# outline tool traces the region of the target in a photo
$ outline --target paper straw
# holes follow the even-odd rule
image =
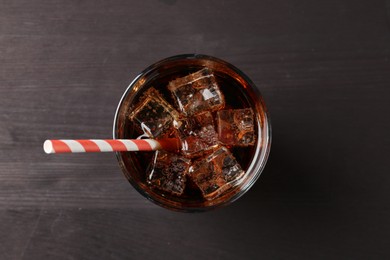
[[[96,152],[114,152],[137,151],[154,151],[158,150],[177,151],[178,149],[178,140],[173,138],[168,139],[163,139],[159,140],[149,139],[136,139],[128,140],[130,139],[100,140],[45,140],[43,147],[44,151],[48,154],[57,153],[73,153]]]

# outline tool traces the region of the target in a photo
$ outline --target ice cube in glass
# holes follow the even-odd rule
[[[210,151],[215,148],[218,144],[218,136],[215,130],[214,122],[212,114],[209,112],[204,112],[194,116],[188,117],[182,120],[177,132],[180,140],[181,148],[181,152],[187,157],[192,158],[201,155]]]
[[[221,146],[213,153],[206,157],[193,162],[190,168],[189,173],[190,178],[192,179],[202,192],[205,199],[210,200],[216,198],[235,185],[245,173],[230,151],[225,146]]]
[[[217,111],[216,115],[218,127],[218,133],[219,139],[224,145],[237,146],[247,146],[255,144],[256,137],[254,129],[254,116],[252,108],[246,108],[244,109],[235,109],[223,110]]]
[[[147,182],[152,186],[159,189],[170,193],[176,195],[180,195],[184,192],[186,181],[186,176],[188,172],[190,165],[191,161],[175,153],[171,153],[163,151],[156,151],[148,172],[147,178]]]
[[[196,72],[181,78],[178,78],[168,83],[168,88],[172,93],[175,99],[180,112],[187,116],[196,114],[205,111],[215,111],[223,108],[225,103],[223,94],[222,94],[212,71],[208,68],[204,68]]]
[[[142,97],[140,101],[134,109],[130,112],[129,119],[136,123],[137,128],[141,130],[151,138],[158,138],[162,137],[166,134],[172,132],[174,128],[172,127],[178,122],[179,114],[160,94],[155,88],[149,88]]]

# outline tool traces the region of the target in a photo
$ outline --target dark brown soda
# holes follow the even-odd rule
[[[202,206],[202,204],[207,202],[203,197],[200,191],[189,177],[187,181],[184,193],[180,196],[173,195],[167,192],[164,192],[148,185],[146,181],[147,173],[152,163],[154,152],[133,152],[121,154],[127,169],[133,169],[131,178],[138,183],[144,192],[156,194],[163,197],[168,200],[180,203],[182,206],[187,204]],[[225,109],[253,108],[255,110],[250,98],[243,85],[236,79],[222,72],[213,69],[214,75],[221,90],[225,98]],[[157,89],[168,102],[177,109],[176,105],[170,92],[167,88],[169,81],[188,75],[202,68],[200,67],[195,67],[184,70],[176,71],[164,71],[164,73],[156,74],[153,78],[143,85],[142,90],[138,91],[132,103],[137,104],[140,98],[145,91],[151,87]],[[256,148],[255,146],[241,147],[231,147],[227,146],[241,166],[243,170],[247,170],[253,158]],[[129,139],[135,139],[142,134],[127,117],[125,124],[124,138]],[[254,122],[256,138],[260,135],[257,133],[256,122]],[[216,111],[213,114],[215,120]],[[133,108],[129,107],[129,112]],[[217,120],[214,121],[216,127]]]

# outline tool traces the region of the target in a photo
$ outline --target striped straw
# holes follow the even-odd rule
[[[169,139],[156,140],[150,139],[138,139],[130,140],[126,139],[104,140],[45,140],[43,147],[44,151],[48,154],[57,153],[73,153],[96,152],[110,152],[133,151],[153,151],[157,150],[178,151],[178,143],[177,139],[171,138]]]

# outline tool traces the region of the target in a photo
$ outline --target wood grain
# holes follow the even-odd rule
[[[0,0],[0,259],[7,259],[201,259],[385,259],[390,257],[389,243],[390,167],[389,115],[390,111],[390,1],[361,1],[357,0],[303,1],[178,1],[174,0],[146,1],[82,1]],[[110,138],[114,112],[124,90],[134,77],[147,66],[163,58],[181,53],[202,53],[216,56],[234,64],[250,76],[264,96],[271,115],[273,127],[273,143],[270,160],[260,179],[244,197],[229,207],[203,214],[181,214],[162,209],[146,200],[131,187],[122,175],[113,154],[45,155],[41,147],[45,139],[70,138]]]

